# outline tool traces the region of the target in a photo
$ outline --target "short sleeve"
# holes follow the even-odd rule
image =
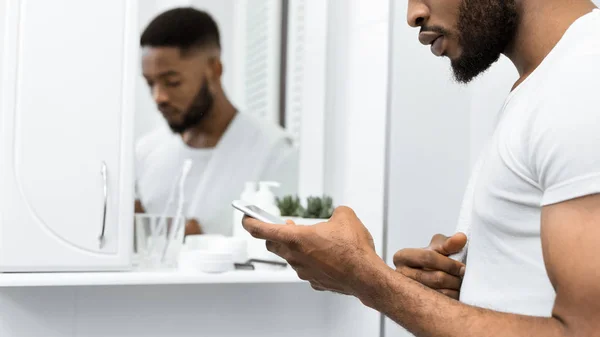
[[[134,151],[134,195],[136,200],[142,200],[142,191],[144,191],[144,187],[142,184],[142,178],[148,170],[147,160],[153,151],[170,139],[168,134],[166,134],[162,129],[158,129],[140,138],[135,144]]]
[[[567,67],[553,75],[563,77],[551,82],[561,85],[550,86],[550,90],[544,91],[545,100],[540,106],[532,128],[531,141],[533,162],[543,194],[541,206],[549,205],[592,194],[600,193],[600,64],[595,56],[578,59],[582,61]]]

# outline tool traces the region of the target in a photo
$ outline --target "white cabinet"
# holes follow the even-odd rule
[[[45,271],[120,270],[129,268],[131,258],[133,222],[133,160],[134,90],[138,45],[137,9],[134,0],[79,1],[75,0],[6,0],[0,20],[5,26],[2,49],[0,96],[0,271]]]

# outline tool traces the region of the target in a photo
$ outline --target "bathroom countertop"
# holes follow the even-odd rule
[[[65,286],[108,286],[131,285],[153,285],[186,284],[245,284],[300,283],[305,282],[297,277],[295,271],[290,268],[279,270],[239,270],[223,273],[211,274],[198,272],[176,271],[154,271],[146,272],[142,271],[120,272],[89,272],[67,273],[10,273],[0,274],[0,288],[17,287],[42,287]]]

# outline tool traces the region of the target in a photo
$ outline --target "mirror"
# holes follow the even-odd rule
[[[215,234],[231,236],[242,217],[236,218],[231,203],[253,187],[246,182],[275,182],[279,185],[271,191],[278,197],[298,195],[299,186],[300,132],[301,109],[286,109],[291,103],[287,97],[289,78],[286,74],[292,65],[287,64],[288,1],[254,1],[250,6],[246,0],[193,1],[192,7],[162,7],[153,2],[140,1],[140,58],[136,92],[136,137],[135,158],[136,212],[164,216],[175,216],[181,212],[186,220],[185,234]],[[270,201],[266,193],[263,202]]]

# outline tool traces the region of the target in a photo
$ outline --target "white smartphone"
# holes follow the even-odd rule
[[[232,201],[232,206],[247,215],[258,220],[268,223],[275,224],[286,224],[285,220],[284,220],[279,217],[265,211],[257,206],[250,203],[239,200]]]

